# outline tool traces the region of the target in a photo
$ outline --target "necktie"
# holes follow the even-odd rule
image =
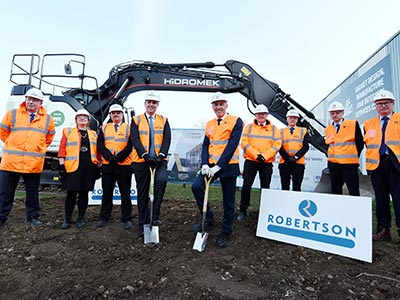
[[[340,128],[340,124],[336,124],[336,132],[337,134]]]
[[[35,117],[35,115],[36,114],[32,113],[30,115],[30,122],[32,122]]]
[[[219,126],[222,120],[223,119],[219,118],[217,119],[218,125]]]
[[[385,143],[385,132],[388,122],[389,118],[385,116],[385,117],[382,118],[383,122],[382,129],[382,138],[381,145],[379,151],[380,154],[383,155],[387,153],[388,151],[387,145]]]
[[[290,134],[293,135],[294,127],[290,127],[289,130],[290,130]]]
[[[119,131],[118,130],[119,124],[114,124],[115,132]]]
[[[151,115],[149,118],[150,137],[150,146],[149,153],[150,157],[154,157],[156,156],[154,148],[154,129],[153,118]]]

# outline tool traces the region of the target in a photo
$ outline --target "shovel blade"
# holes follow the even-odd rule
[[[201,232],[197,233],[195,241],[193,246],[193,250],[196,250],[200,252],[203,252],[205,248],[208,237],[208,233],[204,232],[200,233]]]
[[[157,226],[152,226],[148,224],[147,224],[145,225],[144,226],[144,244],[158,244],[159,242],[159,227]]]

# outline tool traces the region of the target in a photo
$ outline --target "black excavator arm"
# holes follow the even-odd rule
[[[258,104],[263,104],[267,106],[271,115],[287,125],[286,114],[289,109],[296,108],[300,113],[298,125],[308,129],[311,144],[323,153],[327,153],[327,147],[323,141],[323,137],[311,124],[309,120],[313,120],[323,127],[325,126],[319,122],[311,112],[307,110],[279,88],[277,84],[262,77],[247,64],[233,60],[229,60],[224,64],[216,64],[212,62],[200,63],[192,63],[168,64],[152,62],[135,61],[116,65],[110,72],[108,80],[96,90],[71,89],[64,93],[64,96],[82,100],[85,99],[86,103],[85,108],[101,123],[110,105],[116,103],[123,104],[126,100],[128,95],[135,92],[145,90],[191,91],[198,92],[208,92],[239,93],[248,99],[248,107],[251,112],[250,102],[253,107]]]

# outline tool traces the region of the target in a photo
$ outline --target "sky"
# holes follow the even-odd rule
[[[95,76],[101,85],[105,82],[112,67],[118,64],[134,60],[142,60],[166,63],[189,63],[210,61],[221,64],[231,59],[247,63],[261,76],[276,83],[309,111],[333,90],[374,52],[400,30],[400,0],[301,0],[255,0],[251,1],[225,0],[218,1],[212,0],[193,1],[183,0],[121,0],[117,1],[91,0],[40,0],[34,1],[22,0],[3,2],[0,14],[1,25],[0,30],[0,100],[7,101],[13,84],[9,81],[11,61],[14,54],[80,53],[86,56],[86,75]],[[172,128],[202,128],[207,120],[215,117],[210,104],[211,93],[171,92],[160,92],[161,100],[158,112],[168,117]],[[228,110],[231,114],[241,116],[246,123],[254,118],[247,110],[246,99],[240,95],[230,94]],[[131,94],[125,106],[134,107],[136,113],[143,113],[143,92]]]

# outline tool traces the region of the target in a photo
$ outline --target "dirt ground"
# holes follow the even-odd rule
[[[165,200],[162,209],[162,224],[160,228],[160,243],[152,246],[146,245],[137,236],[137,218],[133,230],[123,230],[119,221],[119,207],[114,207],[113,220],[104,228],[96,229],[95,225],[99,207],[89,207],[87,215],[88,222],[86,228],[79,230],[73,227],[67,230],[61,230],[64,194],[59,192],[53,199],[41,200],[43,228],[33,229],[24,224],[24,205],[22,200],[17,200],[7,223],[0,230],[0,299],[193,299],[400,299],[400,241],[397,236],[390,242],[373,243],[373,264],[352,259],[256,237],[257,212],[253,211],[245,222],[236,224],[227,249],[219,249],[215,243],[218,230],[211,232],[205,251],[200,253],[192,249],[195,236],[190,227],[199,220],[193,199]],[[221,203],[215,203],[216,219],[222,218]]]

